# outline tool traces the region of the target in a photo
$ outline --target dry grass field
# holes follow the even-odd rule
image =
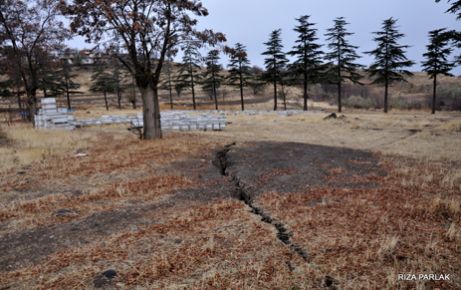
[[[291,116],[268,114],[253,116],[229,115],[230,125],[223,132],[167,133],[163,140],[148,142],[139,140],[123,126],[92,127],[70,131],[37,131],[24,124],[0,127],[0,289],[365,289],[461,289],[461,114],[443,113],[433,116],[417,111],[394,111],[386,116],[378,112],[354,110],[337,119],[324,120],[326,113],[317,111]],[[398,281],[400,273],[450,274],[450,281]],[[92,116],[106,114],[103,110],[87,108],[77,114]]]

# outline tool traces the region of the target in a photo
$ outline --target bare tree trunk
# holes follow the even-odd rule
[[[385,84],[385,88],[384,105],[384,113],[388,113],[388,89],[389,85],[388,80],[386,77]]]
[[[143,138],[146,140],[150,140],[162,138],[161,124],[160,115],[160,111],[158,97],[158,92],[153,88],[150,85],[144,88],[140,88],[141,93],[143,102],[143,125],[144,123]]]
[[[29,113],[28,120],[31,121],[34,126],[35,126],[35,115],[37,108],[37,103],[36,92],[34,91],[28,93],[28,98],[27,102],[28,108]]]
[[[242,106],[242,111],[245,111],[245,104],[243,100],[243,82],[241,74],[240,77],[240,102]]]
[[[169,63],[167,67],[168,71],[168,85],[169,97],[170,109],[173,110],[173,96],[172,87],[171,72],[170,67],[171,63]]]
[[[274,89],[274,111],[277,111],[277,97],[278,99],[277,92],[277,82],[275,78],[273,83]]]
[[[193,109],[196,110],[196,106],[195,89],[195,84],[193,71],[192,64],[189,64],[189,70],[191,81],[192,100],[193,104]]]
[[[303,90],[303,94],[304,104],[303,109],[304,111],[308,111],[308,95],[307,91],[308,87],[307,79],[307,75],[308,74],[304,73]]]
[[[337,65],[338,87],[338,112],[341,113],[342,111],[342,80],[341,69],[342,65],[341,58],[342,53],[341,52],[341,45],[339,39],[338,40],[337,47],[338,51],[337,60],[338,64]]]
[[[242,69],[240,64],[240,70],[239,74],[240,78],[240,88],[241,104],[241,110],[243,111],[245,110],[244,105],[244,100],[243,83],[243,76],[241,71]]]
[[[337,86],[338,92],[338,112],[341,113],[342,111],[342,83],[343,82],[339,81]]]
[[[193,75],[191,75],[191,87],[192,93],[193,109],[195,110],[197,109],[196,104],[195,87],[195,85]]]
[[[118,104],[118,109],[122,109],[121,102],[121,94],[120,89],[117,85],[116,91]]]
[[[435,73],[433,81],[433,92],[432,109],[432,114],[435,114],[436,110],[436,103],[437,87],[437,76]]]
[[[103,95],[104,93],[104,98],[106,110],[109,111],[109,109],[107,97],[107,93],[104,89]]]
[[[136,94],[136,90],[135,81],[133,77],[132,90],[132,103],[133,109],[136,109],[137,108],[136,103],[136,98],[137,98]]]
[[[22,110],[21,94],[19,86],[16,87],[16,91],[18,106],[19,110],[22,111]]]
[[[286,95],[284,83],[282,81],[281,85],[283,97],[284,107],[285,112],[287,110],[287,106]]]
[[[218,102],[217,95],[216,82],[214,72],[212,74],[212,87],[215,103],[215,109],[218,110]]]
[[[67,104],[68,110],[69,110],[73,109],[71,107],[71,105],[70,95],[68,82],[66,79],[66,92]]]

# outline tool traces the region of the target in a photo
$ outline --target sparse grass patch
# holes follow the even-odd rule
[[[440,126],[439,128],[442,130],[450,132],[461,132],[461,118],[457,118],[449,121]]]
[[[387,259],[392,258],[396,250],[397,245],[400,239],[396,236],[390,236],[392,237],[387,237],[382,240],[380,244],[380,247],[378,251],[378,256],[382,258]]]
[[[460,196],[453,195],[449,197],[442,197],[440,196],[433,198],[432,202],[428,210],[430,214],[444,218],[453,220],[460,216],[461,200]]]
[[[451,223],[446,234],[446,236],[450,242],[451,241],[454,242],[460,239],[461,237],[461,230],[457,224],[453,222],[454,223]]]

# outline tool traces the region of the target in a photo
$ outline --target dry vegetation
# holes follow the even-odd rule
[[[421,112],[394,112],[387,116],[372,112],[352,111],[341,119],[323,121],[324,113],[311,113],[287,117],[270,114],[258,116],[230,116],[231,125],[221,133],[168,134],[162,141],[145,142],[118,126],[81,129],[71,132],[34,130],[25,125],[2,126],[0,135],[0,289],[82,289],[96,287],[123,289],[223,289],[457,289],[461,288],[461,116],[455,112],[431,116]],[[317,186],[301,191],[283,193],[276,190],[264,192],[257,197],[256,204],[284,223],[293,234],[293,240],[310,254],[307,263],[276,238],[276,230],[269,224],[263,222],[241,201],[235,198],[235,188],[212,164],[214,151],[235,140],[243,148],[248,141],[294,142],[369,150],[375,153],[386,176],[353,176],[355,182],[373,182],[377,186],[357,188],[333,186],[326,181],[337,179],[345,168],[331,168],[323,186]],[[452,280],[448,282],[398,282],[398,273],[451,273]],[[275,176],[298,174],[294,168],[269,168],[258,177],[264,185]],[[115,269],[118,275],[110,280],[100,274],[107,269]],[[81,115],[100,116],[105,111],[89,109]]]

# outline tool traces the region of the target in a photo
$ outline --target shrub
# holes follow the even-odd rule
[[[376,107],[372,99],[354,95],[344,100],[343,102],[346,107],[349,107],[361,109],[367,109],[374,108]]]
[[[424,107],[425,103],[423,99],[413,96],[403,96],[399,95],[391,100],[391,107],[394,108],[402,109],[406,110],[415,109],[420,109]]]

